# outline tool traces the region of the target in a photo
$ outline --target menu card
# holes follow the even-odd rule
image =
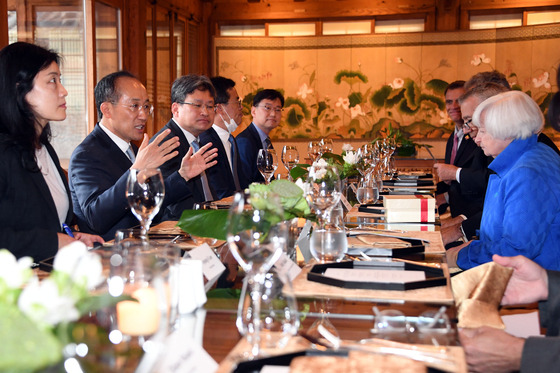
[[[344,281],[359,282],[393,283],[406,283],[426,280],[425,271],[403,270],[397,271],[393,270],[357,269],[341,268],[328,268],[324,273],[324,276]]]

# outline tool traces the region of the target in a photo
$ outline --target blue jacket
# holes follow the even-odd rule
[[[457,263],[460,268],[467,269],[491,261],[493,253],[505,256],[525,255],[547,269],[560,270],[560,157],[549,146],[537,142],[537,134],[523,140],[515,140],[502,151],[488,167],[496,173],[491,175],[486,193],[479,240],[473,241],[458,253]]]

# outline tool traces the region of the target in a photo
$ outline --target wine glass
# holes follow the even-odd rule
[[[147,233],[150,227],[153,217],[158,213],[163,201],[165,193],[164,183],[162,175],[159,169],[149,168],[140,170],[136,169],[131,169],[127,180],[126,195],[132,212],[140,222],[141,228],[140,237],[142,241],[147,242]]]
[[[332,139],[326,138],[325,138],[321,140],[321,148],[322,154],[327,153],[327,152],[332,153],[334,144]]]
[[[212,247],[216,244],[218,240],[216,238],[210,237],[195,236],[191,234],[192,235],[190,235],[193,241],[196,245],[201,245],[205,243]],[[207,203],[194,203],[193,206],[193,210],[207,210],[211,209],[211,205]],[[218,256],[219,258],[219,254],[214,250]]]
[[[291,171],[299,162],[299,154],[297,149],[295,146],[285,145],[282,150],[282,156],[281,154],[282,161],[285,167],[288,171],[288,176],[290,181],[292,181]]]
[[[246,337],[251,346],[250,358],[259,356],[261,345],[261,301],[267,273],[278,259],[287,246],[287,225],[283,218],[283,211],[278,195],[267,192],[249,194],[237,193],[229,210],[227,232],[227,242],[230,250],[237,261],[247,274],[247,284],[249,290],[251,305],[251,315],[242,315],[245,306],[240,303],[237,321],[238,331]],[[241,298],[239,302],[244,302],[245,298]]]
[[[370,172],[370,173],[361,179],[358,185],[356,196],[357,200],[361,205],[368,204],[372,204],[376,202],[379,198],[379,192],[378,185],[375,178],[374,172]]]
[[[269,184],[272,177],[278,166],[278,160],[277,155],[274,149],[260,149],[257,156],[257,167],[259,171],[265,180],[265,184]]]
[[[323,160],[319,160],[310,167],[307,180],[308,186],[306,192],[306,198],[311,207],[315,210],[318,218],[318,225],[314,230],[310,242],[310,252],[319,262],[336,261],[341,260],[347,249],[347,242],[346,235],[342,221],[342,213],[333,214],[333,208],[338,205],[342,194],[342,187],[337,168],[329,165]]]
[[[308,154],[310,158],[312,163],[316,161],[321,157],[322,153],[322,147],[320,142],[318,141],[310,141],[308,144]]]

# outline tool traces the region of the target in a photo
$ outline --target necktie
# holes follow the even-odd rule
[[[265,142],[266,146],[266,149],[274,149],[271,141],[270,138],[267,137],[264,142]]]
[[[237,191],[241,190],[237,170],[238,170],[237,157],[236,158],[237,152],[237,146],[234,138],[230,133],[228,140],[230,142],[231,146],[231,154],[232,170],[232,174],[233,174],[236,191]]]
[[[130,144],[125,153],[132,163],[134,163],[135,159],[135,155],[131,145]]]
[[[206,201],[212,201],[214,200],[212,192],[205,172],[203,171],[200,175],[203,188],[204,196]],[[200,149],[200,145],[197,138],[190,144],[193,148],[194,152],[198,151]]]
[[[454,134],[453,133],[454,138],[453,141],[453,145],[451,154],[450,163],[451,164],[453,165],[456,157],[458,145],[458,136]]]

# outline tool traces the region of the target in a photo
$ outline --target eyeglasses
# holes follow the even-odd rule
[[[137,103],[126,105],[128,104],[124,104],[113,102],[112,103],[113,105],[117,105],[121,106],[126,107],[132,112],[136,114],[140,114],[140,111],[143,111],[151,115],[153,114],[154,109],[153,105],[149,104],[135,104]]]
[[[473,126],[475,125],[471,126],[472,122],[472,118],[467,120],[466,120],[463,125],[464,130],[471,131],[472,131],[477,127]]]
[[[269,106],[266,105],[262,106],[257,106],[255,107],[262,108],[268,113],[271,113],[269,112],[273,111],[277,114],[282,112],[285,110],[282,108],[273,108]]]
[[[215,112],[216,110],[216,106],[214,105],[207,105],[189,102],[178,102],[176,103],[190,105],[199,110],[200,111],[202,111],[203,106],[207,111],[211,112],[209,111]]]

